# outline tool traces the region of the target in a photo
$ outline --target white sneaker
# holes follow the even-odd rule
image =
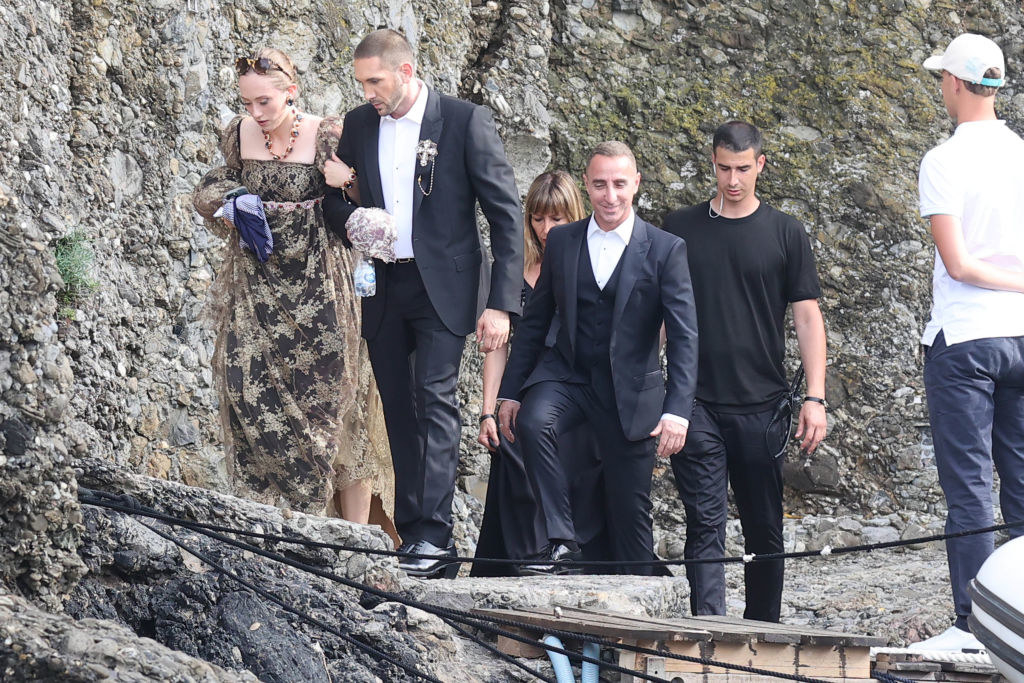
[[[910,644],[906,649],[913,652],[985,652],[985,646],[970,632],[951,626],[945,631],[926,640]]]

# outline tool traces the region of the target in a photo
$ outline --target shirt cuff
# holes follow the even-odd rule
[[[689,424],[689,420],[673,414],[666,413],[662,414],[660,420],[666,420],[680,424],[684,427],[688,428]]]
[[[510,402],[514,403],[518,405],[522,403],[521,402],[517,400],[498,397],[496,402]]]

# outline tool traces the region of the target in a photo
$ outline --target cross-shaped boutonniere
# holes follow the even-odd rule
[[[421,192],[425,196],[429,196],[433,190],[435,161],[438,153],[437,144],[433,141],[428,139],[420,140],[416,148],[416,153],[420,167],[425,167],[430,163],[430,175],[429,186],[425,191],[422,185],[422,176],[417,176],[417,183]]]

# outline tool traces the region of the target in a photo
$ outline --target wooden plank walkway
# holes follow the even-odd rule
[[[996,683],[1004,680],[992,663],[931,661],[925,656],[909,652],[905,653],[886,652],[876,655],[875,667],[876,671],[914,680],[929,681],[954,681],[960,683]]]
[[[871,671],[870,647],[886,645],[884,639],[870,636],[827,631],[815,628],[751,621],[724,616],[684,617],[673,619],[660,619],[561,607],[558,613],[548,609],[477,609],[473,614],[509,619],[522,623],[517,633],[538,639],[547,630],[569,631],[692,657],[830,680],[869,679]],[[749,683],[762,677],[729,669],[664,657],[650,656],[618,649],[618,663],[622,666],[654,675],[690,682],[733,681]],[[544,656],[544,649],[499,637],[498,648],[515,656]],[[624,676],[622,680],[632,682],[633,676]]]

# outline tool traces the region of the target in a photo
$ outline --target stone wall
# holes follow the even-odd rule
[[[385,24],[403,28],[418,45],[423,76],[440,89],[493,107],[522,189],[548,165],[580,172],[588,146],[602,138],[623,138],[635,147],[644,176],[639,212],[656,223],[671,208],[703,200],[712,192],[708,144],[714,125],[733,116],[747,118],[765,128],[769,166],[759,187],[765,199],[805,220],[819,262],[830,345],[829,389],[831,437],[815,457],[789,460],[790,506],[794,512],[930,513],[940,502],[931,465],[916,340],[927,316],[932,252],[926,227],[916,216],[916,169],[921,155],[950,131],[934,80],[917,65],[961,30],[977,30],[996,36],[1008,54],[1011,81],[1000,98],[1000,110],[1017,130],[1024,128],[1024,95],[1014,83],[1024,56],[1024,35],[1017,3],[881,0],[869,3],[675,0],[331,1],[85,0],[33,3],[15,0],[0,7],[0,31],[13,70],[1,85],[0,109],[11,127],[0,162],[0,330],[0,432],[4,434],[2,487],[26,476],[40,501],[0,512],[25,544],[41,533],[46,548],[73,548],[76,519],[68,457],[87,452],[140,473],[230,491],[218,439],[209,360],[213,343],[200,313],[218,262],[220,246],[191,212],[189,193],[203,172],[217,162],[217,129],[240,109],[234,89],[233,59],[264,43],[289,50],[300,68],[303,107],[315,113],[342,112],[359,101],[350,70],[351,48],[366,31]],[[479,357],[469,349],[460,395],[465,405],[463,491],[456,499],[463,545],[471,545],[487,457],[474,441],[479,402]],[[97,288],[74,305],[58,304],[54,247],[76,229],[91,239]],[[26,551],[0,558],[6,584],[51,582],[58,595],[80,570],[72,554],[51,565],[44,580]],[[663,529],[672,530],[681,514],[670,483],[661,472],[657,508]]]
[[[365,4],[296,2],[214,3],[198,0],[185,3],[107,2],[76,14],[76,36],[82,56],[72,80],[76,126],[73,141],[79,175],[93,179],[83,190],[92,209],[77,222],[92,235],[104,273],[100,290],[67,327],[67,345],[81,352],[76,427],[90,445],[120,464],[160,477],[219,487],[227,486],[220,447],[210,369],[211,336],[202,316],[205,294],[215,274],[221,243],[203,228],[191,209],[190,191],[210,165],[220,162],[216,146],[219,128],[241,109],[235,89],[234,58],[266,43],[282,47],[292,55],[300,72],[302,106],[313,112],[342,112],[357,102],[357,91],[346,68],[354,40],[378,24],[396,24],[425,39],[425,69],[444,90],[455,89],[468,39],[457,27],[468,19],[467,8],[408,3]]]
[[[77,390],[73,383],[73,361],[59,335],[56,294],[64,285],[53,258],[53,244],[74,225],[69,219],[67,198],[76,192],[73,157],[68,148],[71,110],[67,88],[71,39],[66,27],[70,17],[70,2],[6,3],[0,7],[0,40],[7,56],[0,115],[9,128],[0,155],[0,411],[0,591],[11,590],[33,596],[49,609],[57,609],[85,568],[75,552],[81,520],[70,463],[74,441],[66,429],[70,400]]]
[[[865,3],[756,0],[739,3],[635,0],[555,2],[550,75],[553,151],[555,162],[575,170],[582,166],[588,146],[602,138],[622,137],[635,148],[644,178],[639,203],[642,214],[655,222],[671,209],[705,200],[714,190],[709,143],[715,125],[733,118],[749,119],[765,131],[768,163],[758,187],[761,197],[805,222],[818,262],[829,345],[828,397],[830,437],[811,458],[791,453],[786,472],[793,512],[853,508],[871,514],[905,510],[934,513],[941,500],[930,459],[928,419],[924,400],[918,339],[929,314],[933,249],[926,223],[917,217],[917,168],[923,153],[950,133],[951,126],[942,105],[938,80],[919,66],[926,56],[942,50],[953,35],[969,30],[993,35],[1007,52],[1011,81],[1023,62],[1020,9],[1013,4],[890,1]],[[1000,112],[1017,131],[1024,130],[1024,93],[1012,81],[998,99]],[[799,356],[790,343],[791,367]]]

